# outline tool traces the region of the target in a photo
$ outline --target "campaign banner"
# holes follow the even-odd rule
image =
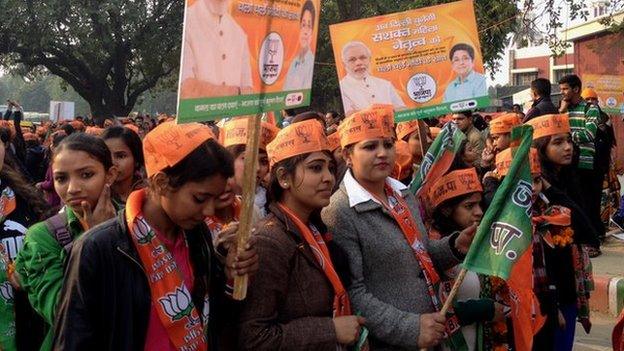
[[[620,75],[607,75],[583,74],[582,78],[584,87],[593,88],[596,92],[599,99],[599,105],[604,112],[611,114],[619,114],[624,107],[624,76]]]
[[[310,98],[320,12],[320,0],[263,1],[259,0],[186,0],[178,97],[178,123],[213,120],[228,116],[250,115],[310,105]]]
[[[345,114],[349,115],[374,103],[393,104],[395,111],[395,118],[397,122],[421,118],[434,117],[458,111],[489,106],[489,101],[473,4],[471,0],[464,0],[456,2],[337,24],[330,26],[330,32],[337,69]]]

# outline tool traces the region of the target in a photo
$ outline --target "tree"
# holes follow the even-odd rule
[[[324,0],[322,4],[316,60],[314,75],[312,97],[312,107],[320,111],[335,110],[342,111],[338,81],[329,32],[329,25],[341,22],[435,5],[454,1],[426,0],[405,1],[397,0],[378,1],[374,0]],[[500,59],[507,42],[507,35],[513,31],[516,25],[515,18],[519,13],[514,0],[475,0],[475,9],[481,44],[485,64],[491,71],[495,71],[500,65]]]
[[[24,0],[5,0],[1,2],[7,14],[0,25],[0,63],[15,73],[26,75],[36,73],[44,69],[61,78],[89,103],[93,115],[101,119],[108,116],[125,116],[130,112],[142,93],[154,87],[163,78],[176,73],[179,66],[184,0],[48,0],[44,1]]]

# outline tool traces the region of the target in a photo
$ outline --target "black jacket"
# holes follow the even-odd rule
[[[80,238],[74,245],[69,261],[55,325],[55,350],[143,350],[147,331],[151,305],[150,289],[141,261],[129,235],[124,215],[126,211],[120,211],[118,216],[95,227]],[[231,317],[235,316],[231,302],[225,295],[225,277],[221,264],[216,260],[207,227],[203,224],[193,230],[185,233],[190,252],[190,257],[195,279],[193,289],[191,293],[193,302],[201,316],[204,305],[203,300],[206,289],[210,288],[209,350],[219,350],[222,342],[215,337],[227,332],[222,329],[232,324],[224,317],[227,313]]]
[[[555,107],[550,98],[551,97],[544,97],[539,99],[534,102],[531,109],[527,113],[524,118],[522,122],[525,123],[530,120],[534,118],[548,114],[557,114],[558,110],[556,106]]]

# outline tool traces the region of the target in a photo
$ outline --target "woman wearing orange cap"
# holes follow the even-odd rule
[[[496,154],[506,149],[510,146],[511,138],[511,132],[514,127],[521,124],[520,117],[515,113],[506,113],[489,122],[489,135],[492,140],[492,146],[491,148],[487,146],[483,151],[481,161],[481,167],[486,170],[490,170],[493,167]]]
[[[333,195],[329,206],[323,210],[323,219],[334,234],[334,240],[346,254],[350,265],[350,284],[348,288],[354,310],[360,311],[370,331],[371,348],[410,349],[434,347],[442,341],[445,329],[445,316],[435,312],[441,307],[434,288],[440,281],[438,270],[444,270],[457,265],[471,243],[475,231],[465,231],[437,241],[430,241],[419,216],[418,206],[414,197],[405,185],[389,177],[395,160],[393,116],[373,110],[366,110],[354,114],[344,121],[339,128],[344,157],[349,168],[338,191]]]
[[[483,217],[483,211],[481,207],[482,195],[482,188],[475,168],[469,168],[451,172],[436,181],[429,190],[428,199],[432,214],[432,230],[441,237],[447,237],[453,234],[478,225]],[[461,325],[462,329],[453,331],[445,343],[444,349],[452,350],[461,348],[465,345],[464,349],[471,350],[478,349],[477,332],[477,322],[505,322],[504,306],[491,299],[480,299],[481,285],[479,276],[475,273],[468,271],[460,288],[453,307],[456,320],[454,325]],[[441,282],[441,292],[448,293],[454,284],[454,279],[459,272],[460,267],[456,266],[446,272],[446,276],[451,279]],[[430,237],[434,236],[430,232]]]
[[[350,345],[358,340],[360,325],[364,320],[353,315],[347,293],[338,275],[335,258],[336,248],[320,217],[320,210],[328,205],[335,180],[335,163],[331,155],[321,124],[314,119],[291,124],[280,132],[267,149],[272,166],[269,193],[269,216],[258,225],[257,244],[260,261],[259,276],[264,277],[253,282],[249,289],[249,295],[241,316],[239,347],[244,350],[336,350],[338,346]]]
[[[117,217],[94,229],[76,244],[71,256],[55,334],[55,348],[66,350],[83,350],[105,348],[120,350],[217,350],[225,320],[224,310],[230,313],[228,301],[225,297],[226,279],[238,275],[254,273],[257,268],[257,256],[253,248],[253,239],[239,254],[233,249],[228,252],[226,264],[217,260],[203,219],[214,213],[214,201],[223,191],[227,180],[233,173],[232,160],[226,150],[217,143],[208,127],[198,124],[177,125],[172,122],[165,122],[149,133],[144,140],[144,152],[149,188],[134,191],[129,197],[125,208]]]
[[[598,248],[596,240],[595,231],[586,213],[579,204],[577,196],[580,192],[580,186],[576,180],[573,163],[574,151],[570,134],[570,125],[567,118],[561,115],[546,115],[526,122],[534,127],[534,146],[537,148],[541,166],[546,198],[553,204],[564,206],[571,210],[571,228],[573,232],[571,237],[553,246],[560,246],[557,255],[551,260],[557,282],[556,301],[557,310],[553,313],[551,308],[545,311],[557,316],[557,323],[546,325],[545,334],[549,329],[554,338],[554,350],[572,350],[575,330],[575,324],[578,319],[586,329],[589,323],[589,311],[588,307],[589,291],[588,287],[592,285],[591,278],[591,267],[589,263],[590,245]],[[555,322],[553,317],[550,322]]]
[[[423,159],[422,148],[420,138],[418,120],[398,123],[396,129],[397,139],[400,141],[407,142],[409,153],[411,155],[412,171],[407,174],[410,176],[419,169]],[[426,128],[427,144],[430,144],[432,140],[429,128],[426,124],[422,123]],[[409,184],[410,178],[405,181],[404,183]],[[404,177],[398,179],[403,181]]]
[[[234,175],[235,183],[234,192],[238,195],[242,195],[244,175],[245,170],[244,165],[248,128],[248,118],[242,118],[229,121],[224,125],[222,132],[223,133],[222,144],[230,153],[234,159]],[[256,210],[261,218],[266,215],[266,189],[262,184],[269,171],[269,163],[266,151],[266,146],[275,136],[278,130],[277,127],[263,121],[261,128],[257,175],[257,185],[255,201]]]

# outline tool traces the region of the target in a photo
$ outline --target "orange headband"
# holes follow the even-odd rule
[[[533,136],[533,140],[548,136],[560,134],[569,133],[570,129],[569,119],[567,114],[549,114],[551,115],[546,115],[532,119],[526,123],[534,128]]]
[[[409,148],[409,144],[403,140],[399,140],[395,143],[396,155],[395,164],[392,172],[390,177],[400,180],[405,179],[410,173],[413,169],[412,155]]]
[[[507,175],[509,171],[513,159],[512,156],[512,148],[508,148],[496,154],[496,160],[495,164],[498,175],[502,177]],[[541,166],[539,161],[538,152],[536,148],[531,148],[529,154],[530,168],[531,174],[541,174]]]
[[[239,119],[228,121],[220,132],[224,136],[221,138],[223,147],[235,145],[243,145],[247,144],[248,118],[239,118]],[[260,139],[259,149],[266,150],[267,146],[276,136],[279,130],[277,127],[265,122],[261,122]]]
[[[147,176],[149,177],[169,167],[173,167],[191,153],[204,142],[210,139],[214,139],[214,135],[209,127],[198,123],[183,124],[179,125],[172,121],[168,121],[161,124],[146,135],[143,141],[143,146]]]
[[[389,114],[387,110],[379,108],[375,109],[371,108],[357,112],[353,114],[342,122],[339,127],[339,131],[341,139],[341,145],[343,148],[349,145],[368,139],[385,138],[389,138],[394,136],[394,132],[393,127],[394,123],[393,114]]]
[[[338,132],[335,132],[326,137],[328,141],[329,150],[333,152],[334,151],[340,147],[340,136]]]
[[[431,204],[432,208],[436,208],[442,203],[450,199],[467,194],[484,191],[483,189],[475,168],[452,171],[436,181],[430,189],[428,198]]]
[[[491,121],[489,126],[490,128],[490,134],[500,134],[511,133],[512,128],[521,124],[521,120],[516,113],[507,113],[502,115]]]
[[[312,119],[292,124],[279,131],[275,138],[267,147],[267,154],[269,158],[271,166],[285,159],[304,154],[326,150],[329,150],[327,138],[324,133],[324,129],[318,120]]]
[[[411,120],[413,121],[402,122],[397,124],[396,130],[397,138],[398,140],[402,140],[407,136],[416,131],[419,129],[418,122],[417,120]]]

